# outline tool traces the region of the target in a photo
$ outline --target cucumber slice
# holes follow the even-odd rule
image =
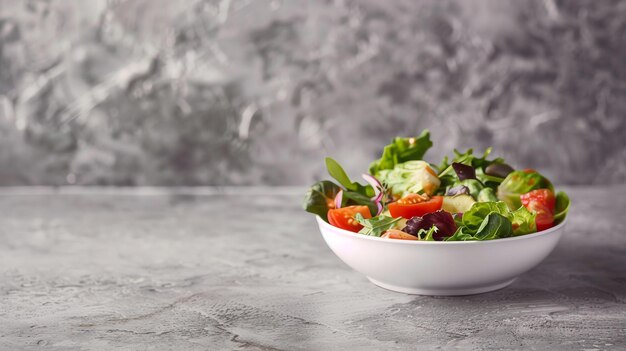
[[[444,196],[443,199],[442,209],[447,212],[452,213],[463,213],[470,209],[475,202],[476,202],[472,196],[464,194],[461,194],[453,196]]]

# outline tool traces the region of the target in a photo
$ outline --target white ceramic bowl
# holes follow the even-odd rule
[[[555,247],[564,231],[565,221],[554,227],[537,233],[510,238],[482,241],[451,242],[411,241],[373,237],[350,232],[333,226],[317,217],[319,228],[327,244],[338,257],[353,269],[365,275],[373,283],[383,288],[408,294],[431,295],[467,295],[488,292],[505,287],[514,281],[516,277],[538,265]]]

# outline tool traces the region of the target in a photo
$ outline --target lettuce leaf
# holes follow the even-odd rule
[[[555,216],[554,214],[555,225],[561,223],[565,218],[569,209],[570,205],[570,200],[568,196],[565,192],[559,191],[556,195]]]
[[[483,224],[483,222],[489,215],[489,214],[494,212],[503,216],[510,220],[512,216],[506,204],[500,201],[501,202],[478,202],[472,205],[472,206],[468,211],[463,214],[462,221],[463,225],[467,228],[465,233],[472,234],[476,234],[480,229]]]
[[[511,222],[512,220],[513,234],[514,236],[527,234],[536,232],[537,231],[535,222],[536,214],[522,206],[516,210],[511,212],[512,216]]]
[[[511,236],[513,232],[511,221],[506,217],[496,212],[490,212],[484,219],[474,236],[478,240],[491,240],[499,238],[503,238]]]
[[[462,226],[446,241],[488,240],[532,233],[536,232],[535,219],[535,214],[522,207],[514,211],[510,211],[507,205],[503,202],[478,202],[472,205],[470,209],[463,214],[461,221]]]
[[[498,199],[505,202],[511,210],[515,210],[521,206],[520,195],[524,194],[536,189],[550,189],[552,192],[554,188],[549,180],[538,172],[514,171],[508,175],[502,183],[498,187],[497,195]]]
[[[433,144],[430,138],[430,133],[426,128],[419,136],[412,138],[405,138],[397,137],[393,139],[391,144],[385,146],[381,158],[371,163],[369,168],[370,174],[374,175],[381,170],[389,169],[393,169],[396,164],[403,163],[407,161],[417,160],[421,160],[426,152]]]
[[[476,178],[486,185],[495,187],[501,181],[496,177],[485,176],[483,169],[489,165],[496,163],[504,163],[504,159],[500,158],[497,158],[490,160],[488,158],[493,148],[489,147],[484,152],[482,156],[475,156],[473,153],[473,149],[469,149],[462,153],[455,149],[453,159],[450,161],[446,155],[438,167],[439,173],[438,175],[441,181],[441,185],[440,189],[447,189],[459,181],[459,179],[453,170],[452,163],[461,163],[473,167],[476,172]]]
[[[419,160],[415,160],[397,164],[392,170],[381,170],[375,174],[376,178],[383,183],[390,189],[392,193],[401,197],[411,193],[426,193],[432,196],[440,185],[439,179],[431,173],[430,165],[427,162]]]

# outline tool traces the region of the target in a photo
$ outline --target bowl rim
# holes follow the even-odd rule
[[[547,235],[557,231],[564,227],[568,217],[566,216],[561,223],[549,229],[538,232],[513,237],[490,240],[478,241],[434,241],[412,240],[396,240],[364,235],[342,229],[334,226],[325,221],[317,214],[316,219],[320,228],[324,227],[336,234],[347,236],[360,240],[370,240],[399,245],[479,245],[483,244],[485,245],[497,243],[504,243],[519,240],[525,240]]]

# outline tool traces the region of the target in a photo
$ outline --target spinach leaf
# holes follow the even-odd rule
[[[378,210],[376,204],[371,201],[371,197],[374,195],[374,191],[372,187],[368,185],[366,186],[360,184],[356,182],[352,182],[345,171],[337,161],[329,157],[326,157],[325,162],[327,167],[328,173],[340,183],[346,189],[343,194],[344,200],[344,205],[363,205],[368,206],[371,212],[375,214]]]
[[[339,164],[337,161],[329,157],[325,157],[325,162],[329,175],[338,181],[340,185],[342,185],[345,189],[354,191],[357,187],[355,183],[350,180],[345,171]]]
[[[554,214],[555,224],[561,223],[565,218],[569,209],[570,205],[570,200],[568,196],[565,192],[559,191],[556,195],[555,216]]]
[[[419,136],[411,138],[405,138],[397,137],[392,140],[391,144],[385,146],[381,158],[371,163],[369,170],[372,175],[376,174],[378,171],[388,169],[393,169],[396,164],[414,160],[421,160],[426,152],[433,144],[430,138],[430,133],[428,130],[424,130]]]
[[[327,221],[327,215],[329,208],[328,204],[333,202],[335,197],[341,188],[333,182],[326,180],[315,183],[307,192],[302,205],[302,206],[305,211],[318,215],[326,221]]]
[[[374,192],[371,186],[364,186],[356,182],[352,182],[345,171],[337,161],[327,156],[325,159],[326,166],[329,174],[341,184],[346,190],[356,192],[365,195],[369,196],[373,196]]]
[[[368,219],[365,219],[360,213],[356,213],[355,219],[364,227],[358,232],[361,234],[372,236],[380,237],[383,233],[385,231],[394,227],[397,222],[401,220],[401,218],[394,218],[383,215]]]
[[[511,221],[504,216],[496,212],[491,212],[485,217],[477,231],[474,236],[479,240],[491,240],[499,238],[503,238],[511,236],[513,232],[512,227]]]
[[[522,235],[536,232],[535,218],[535,214],[521,206],[516,211],[510,211],[507,205],[503,201],[497,202],[477,202],[467,211],[463,214],[462,221],[464,228],[464,234],[474,235],[479,240],[487,240],[491,238],[489,233],[484,231],[494,227],[499,223],[501,232],[497,233],[498,237],[506,237],[514,235]],[[499,222],[501,219],[491,214],[497,214],[507,220],[508,226]]]

